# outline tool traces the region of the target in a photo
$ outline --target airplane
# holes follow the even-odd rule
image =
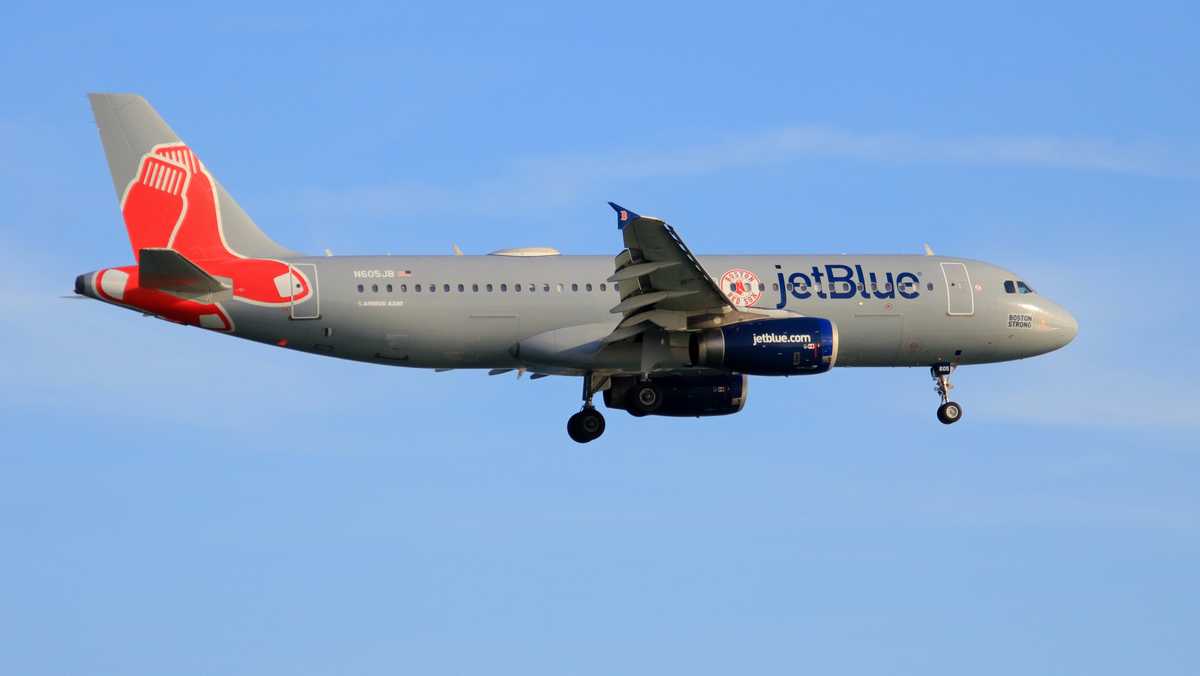
[[[670,224],[611,203],[623,245],[615,256],[563,255],[547,247],[516,248],[474,255],[405,256],[306,256],[274,243],[238,205],[195,152],[178,137],[144,98],[130,94],[89,94],[135,262],[77,276],[75,293],[173,322],[293,350],[378,364],[439,370],[487,369],[489,374],[581,377],[583,406],[567,420],[569,438],[583,444],[601,437],[607,423],[592,401],[600,393],[606,407],[636,416],[712,416],[739,413],[747,402],[749,376],[816,376],[837,367],[929,367],[940,402],[936,418],[947,426],[962,419],[963,407],[950,399],[951,375],[958,366],[1017,360],[1057,350],[1074,340],[1079,325],[1066,309],[1038,293],[1017,274],[979,260],[934,255],[926,244],[924,255],[694,255]]]

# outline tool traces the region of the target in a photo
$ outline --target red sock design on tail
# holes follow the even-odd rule
[[[135,258],[143,248],[160,248],[168,246],[168,241],[178,225],[187,207],[184,197],[190,174],[182,167],[154,156],[145,156],[142,161],[136,176],[127,189],[122,207],[125,222]]]
[[[188,258],[198,263],[205,261],[217,261],[238,258],[225,244],[222,240],[214,181],[190,147],[181,145],[159,146],[154,151],[156,155],[166,157],[184,166],[191,176],[186,191],[187,209],[172,236],[169,246]]]
[[[170,144],[156,147],[144,157],[137,177],[126,189],[123,212],[136,257],[142,248],[168,247],[174,249],[212,275],[232,279],[234,299],[262,305],[285,305],[306,299],[311,293],[310,281],[280,260],[242,258],[228,246],[223,236],[215,181],[193,151],[184,144]]]

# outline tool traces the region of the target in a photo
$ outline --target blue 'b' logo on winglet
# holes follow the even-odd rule
[[[622,229],[627,222],[639,218],[638,214],[621,207],[615,203],[609,202],[610,207],[618,214],[618,229]]]

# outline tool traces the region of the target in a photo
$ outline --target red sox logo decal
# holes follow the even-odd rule
[[[221,220],[216,182],[194,152],[184,144],[164,144],[155,147],[141,158],[136,174],[123,195],[121,207],[135,258],[143,248],[172,248],[213,276],[231,280],[233,300],[261,306],[285,307],[308,298],[312,292],[311,284],[303,274],[286,263],[277,260],[248,258],[236,252],[227,242]],[[145,289],[138,286],[138,269],[133,266],[102,271],[97,275],[96,288],[109,299],[145,310],[174,321],[230,332],[234,324],[220,303],[208,303],[183,299],[155,289]]]
[[[720,279],[720,288],[734,306],[741,307],[749,307],[754,305],[762,295],[763,291],[758,278],[753,272],[739,268],[733,268],[724,273]]]

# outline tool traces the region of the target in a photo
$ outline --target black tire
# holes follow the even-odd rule
[[[646,415],[654,413],[662,407],[663,401],[663,393],[661,389],[652,383],[640,383],[630,391],[628,409],[635,415]]]
[[[941,405],[937,410],[937,414],[938,420],[944,424],[949,425],[954,423],[961,419],[962,415],[962,407],[956,402],[948,402]]]
[[[591,440],[585,436],[579,422],[582,412],[573,415],[568,419],[567,426],[567,431],[570,438],[577,443],[586,443]]]
[[[605,420],[602,414],[594,409],[588,408],[574,414],[568,420],[567,427],[568,435],[573,441],[583,444],[594,440],[603,434],[606,426]]]
[[[577,414],[578,418],[577,426],[583,436],[589,441],[594,440],[602,435],[605,430],[606,422],[602,414],[593,408],[587,408]]]

